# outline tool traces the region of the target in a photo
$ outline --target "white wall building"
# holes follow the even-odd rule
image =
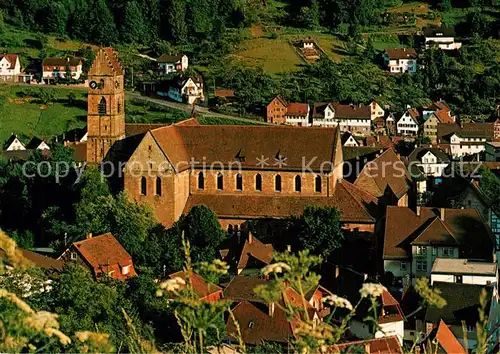
[[[485,285],[490,285],[497,286],[498,278],[498,271],[497,264],[495,263],[484,262],[457,258],[456,259],[446,258],[436,258],[431,271],[431,285],[436,281],[440,282]]]
[[[75,58],[47,58],[43,60],[42,67],[42,78],[48,83],[50,80],[58,78],[64,79],[68,70],[71,72],[72,79],[77,80],[82,76],[83,70],[82,60]]]
[[[409,48],[395,48],[393,49],[387,49],[384,53],[384,60],[386,67],[390,73],[396,74],[405,72],[414,73],[417,71],[417,54],[415,49]]]
[[[24,144],[20,141],[16,135],[11,135],[11,136],[6,142],[4,146],[4,150],[7,151],[13,151],[26,150],[26,148]]]
[[[189,62],[187,55],[168,55],[164,54],[157,59],[158,67],[159,71],[165,74],[169,74],[184,71],[188,68]]]
[[[371,106],[341,105],[339,104],[327,103],[325,104],[315,104],[313,112],[312,121],[312,126],[331,127],[339,127],[342,132],[348,131],[352,133],[357,133],[361,135],[366,135],[371,133]]]
[[[419,128],[418,119],[419,115],[417,109],[408,109],[396,123],[396,130],[398,135],[402,135],[415,136],[418,134]]]
[[[474,134],[468,133],[458,132],[453,134],[450,138],[450,148],[451,154],[453,158],[459,158],[468,155],[476,154],[481,152],[485,150],[486,146],[487,139],[483,136],[474,136]]]
[[[0,81],[16,81],[16,78],[20,75],[21,71],[21,66],[18,54],[0,54]]]
[[[437,28],[428,28],[424,29],[425,44],[425,48],[429,49],[433,47],[436,47],[443,50],[459,50],[463,44],[459,42],[455,42],[455,34],[453,28],[445,27],[439,27]]]

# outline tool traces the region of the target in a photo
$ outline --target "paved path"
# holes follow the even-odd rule
[[[149,97],[140,95],[138,92],[132,92],[126,91],[126,99],[137,99],[146,101],[153,102],[160,105],[184,111],[191,114],[193,107],[192,105],[169,101],[170,100]],[[244,122],[265,125],[270,125],[270,124],[253,119],[237,117],[214,112],[210,111],[208,108],[196,105],[195,108],[195,113],[208,116],[224,118]]]

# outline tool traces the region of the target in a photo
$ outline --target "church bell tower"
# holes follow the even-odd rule
[[[124,71],[118,59],[118,53],[111,48],[105,48],[99,50],[88,74],[88,107],[87,126],[88,134],[86,158],[88,163],[95,164],[101,163],[106,156],[112,145],[117,141],[125,138],[124,92]]]

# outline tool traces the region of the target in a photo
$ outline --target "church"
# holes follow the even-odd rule
[[[377,198],[348,182],[342,179],[343,159],[340,132],[335,128],[276,126],[201,125],[193,118],[171,125],[145,124],[126,124],[124,105],[124,71],[114,50],[109,48],[99,50],[88,75],[88,139],[86,149],[87,164],[114,163],[122,186],[129,196],[139,203],[146,203],[151,207],[157,220],[168,227],[197,205],[206,205],[218,215],[221,224],[225,229],[241,227],[249,220],[279,219],[301,214],[306,206],[313,205],[337,207],[341,213],[341,221],[346,229],[373,232],[376,219]]]

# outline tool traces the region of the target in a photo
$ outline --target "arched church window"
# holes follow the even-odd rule
[[[103,97],[102,97],[98,106],[98,109],[99,115],[105,115],[107,110],[106,105],[106,99]]]

